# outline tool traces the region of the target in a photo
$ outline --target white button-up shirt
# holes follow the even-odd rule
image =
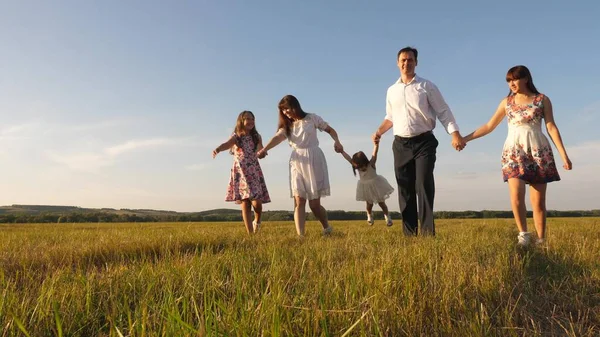
[[[394,135],[402,137],[413,137],[426,132],[431,131],[436,127],[436,116],[449,134],[460,130],[451,111],[435,84],[428,80],[415,76],[410,82],[406,84],[402,82],[401,78],[394,84],[388,88],[386,100],[386,114],[385,118],[393,123],[393,131]]]

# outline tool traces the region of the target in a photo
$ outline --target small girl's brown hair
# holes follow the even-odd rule
[[[245,132],[244,125],[244,115],[249,114],[251,115],[254,120],[255,118],[254,114],[250,111],[246,110],[240,113],[237,118],[236,122],[235,131],[234,131],[237,137],[239,137]],[[255,148],[255,152],[257,150],[259,143],[260,136],[256,129],[255,125],[250,131],[249,135],[251,136],[254,143]],[[236,141],[236,145],[240,146],[239,141]]]
[[[351,160],[353,165],[352,166],[354,175],[356,176],[356,171],[357,167],[359,169],[367,166],[370,162],[364,152],[360,151],[353,155]]]

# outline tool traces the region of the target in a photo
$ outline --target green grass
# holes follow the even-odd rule
[[[438,220],[436,238],[404,238],[398,221],[389,229],[380,220],[371,228],[364,221],[332,222],[336,232],[330,237],[321,237],[318,223],[309,222],[305,239],[297,238],[292,222],[265,222],[258,236],[247,236],[241,223],[203,223],[0,225],[0,336],[596,336],[600,335],[600,218],[553,219],[549,220],[548,246],[544,248],[517,249],[516,230],[512,220]]]

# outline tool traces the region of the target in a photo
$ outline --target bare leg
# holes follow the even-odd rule
[[[533,218],[538,237],[541,240],[545,239],[546,235],[546,192],[547,184],[532,184],[530,188],[530,200],[532,205],[533,211]]]
[[[262,212],[262,201],[258,200],[252,200],[252,204],[254,211],[254,217],[255,221],[259,223],[261,222]]]
[[[372,215],[373,204],[368,202],[366,202],[366,208],[367,214],[370,218]]]
[[[389,215],[389,211],[385,202],[383,201],[381,202],[378,203],[378,204],[381,208],[383,212],[386,223],[387,226],[389,227],[393,225],[393,222],[390,216]]]
[[[326,210],[324,208],[320,203],[320,198],[318,199],[309,200],[309,206],[311,210],[315,216],[320,222],[323,228],[324,229],[329,227]]]
[[[262,201],[258,200],[252,200],[252,206],[254,210],[254,221],[252,222],[253,228],[253,232],[256,233],[258,232],[261,224],[262,210]]]
[[[298,196],[294,196],[294,219],[297,233],[300,237],[305,235],[305,230],[306,212],[305,207],[306,203],[306,199],[302,198]]]
[[[379,202],[378,204],[381,208],[384,215],[388,215],[388,208],[385,202]]]
[[[525,182],[519,179],[515,178],[510,178],[508,180],[511,203],[512,210],[519,232],[527,232],[526,211],[526,206],[524,201],[525,195]]]
[[[251,211],[252,210],[251,203],[249,199],[245,199],[241,201],[242,214],[242,218],[248,234],[252,234],[254,231],[252,226]]]
[[[369,225],[373,225],[374,224],[374,220],[372,214],[373,204],[368,202],[366,202],[367,220],[367,221]]]

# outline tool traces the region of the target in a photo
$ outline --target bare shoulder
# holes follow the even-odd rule
[[[542,103],[545,104],[551,104],[550,98],[546,95],[545,94],[541,94],[542,96]]]

